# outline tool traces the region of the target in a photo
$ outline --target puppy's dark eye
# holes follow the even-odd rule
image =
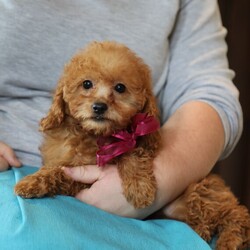
[[[93,83],[89,80],[84,80],[86,81],[83,81],[82,85],[84,89],[89,89],[93,87]]]
[[[126,89],[126,86],[124,84],[120,83],[119,83],[114,87],[115,91],[117,91],[119,93],[124,93]]]

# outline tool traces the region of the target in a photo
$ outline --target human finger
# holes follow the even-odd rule
[[[7,161],[9,165],[16,167],[20,167],[21,165],[21,163],[17,158],[14,152],[14,150],[7,145],[3,143],[1,143],[0,146],[0,157],[1,155],[3,159],[4,158]]]
[[[101,170],[98,166],[94,165],[87,165],[85,166],[80,166],[69,168],[71,167],[64,167],[62,168],[65,173],[66,174],[76,181],[83,182],[81,183],[91,184],[98,180],[101,174]]]

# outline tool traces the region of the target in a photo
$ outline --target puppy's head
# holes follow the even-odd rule
[[[41,130],[44,131],[58,127],[63,123],[66,115],[76,120],[84,130],[97,135],[108,135],[112,133],[116,130],[126,128],[135,114],[139,112],[145,112],[151,115],[157,115],[157,109],[151,88],[151,77],[149,68],[144,62],[129,49],[123,45],[113,42],[93,42],[83,50],[76,54],[66,66],[57,87],[51,108],[47,116],[41,122]]]

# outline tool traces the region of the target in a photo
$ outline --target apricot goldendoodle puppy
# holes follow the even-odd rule
[[[143,123],[147,122],[150,118],[158,116],[158,111],[151,88],[151,82],[150,71],[147,65],[131,51],[123,45],[110,42],[99,43],[95,42],[75,55],[65,67],[63,74],[58,83],[51,108],[47,116],[41,122],[41,129],[44,133],[45,138],[41,150],[44,166],[36,173],[23,179],[15,188],[15,192],[19,195],[26,198],[48,196],[52,196],[57,194],[74,195],[87,186],[85,184],[74,182],[62,172],[61,166],[76,166],[88,164],[96,164],[96,153],[99,148],[97,141],[111,135],[117,131],[127,130],[136,114],[148,114]],[[125,197],[137,208],[148,206],[154,201],[156,190],[156,182],[153,174],[152,163],[160,144],[160,139],[158,127],[155,118],[148,121],[154,125],[152,132],[137,139],[137,147],[119,157],[114,158],[112,162],[117,164],[122,181]],[[100,160],[105,157],[101,152],[99,156]],[[134,142],[132,137],[131,141],[127,141],[128,144]]]
[[[41,151],[44,166],[34,174],[26,177],[17,184],[15,188],[16,194],[26,198],[49,196],[60,194],[75,196],[81,189],[89,187],[89,185],[74,181],[64,174],[62,166],[76,166],[88,164],[95,164],[104,165],[108,162],[117,164],[123,187],[124,194],[128,201],[136,208],[142,208],[150,205],[154,201],[157,187],[153,171],[153,160],[161,146],[161,140],[158,119],[159,114],[151,85],[151,75],[148,66],[128,48],[123,45],[113,42],[93,42],[74,56],[66,66],[57,86],[52,105],[46,117],[41,120],[41,129],[44,134],[44,141],[41,147]],[[169,216],[186,222],[206,240],[210,240],[212,235],[219,234],[217,249],[235,249],[239,247],[246,247],[250,240],[250,220],[248,210],[243,206],[238,205],[238,201],[220,178],[211,174],[201,182],[190,185],[182,196],[172,203],[164,213]]]

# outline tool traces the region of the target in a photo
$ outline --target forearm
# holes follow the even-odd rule
[[[159,188],[157,200],[158,205],[167,204],[181,194],[189,184],[200,179],[209,173],[218,159],[222,151],[224,143],[224,130],[220,118],[215,110],[207,104],[202,102],[195,101],[184,104],[179,110],[177,110],[162,128],[162,133],[163,147],[160,153],[154,162],[155,164],[155,173]]]
[[[75,180],[87,183],[93,183],[90,189],[81,191],[76,197],[80,200],[109,212],[123,216],[143,219],[166,205],[182,193],[189,184],[200,179],[208,174],[220,155],[224,144],[224,131],[219,117],[216,111],[208,105],[204,103],[195,101],[197,102],[190,102],[184,105],[175,112],[162,128],[162,133],[163,147],[161,151],[154,161],[154,171],[158,186],[156,201],[149,207],[142,209],[136,209],[130,204],[126,200],[123,194],[121,181],[116,165],[109,165],[104,168],[100,168],[95,165],[91,166],[77,167],[69,169],[65,169],[66,173]]]

